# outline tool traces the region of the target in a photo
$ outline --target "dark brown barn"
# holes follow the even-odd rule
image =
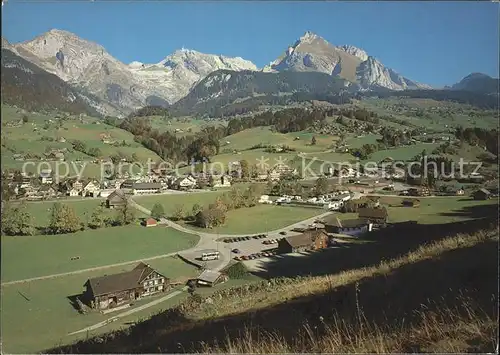
[[[278,241],[278,249],[280,253],[287,253],[303,251],[310,250],[315,250],[322,249],[327,247],[329,242],[329,238],[324,230],[316,230],[312,231],[307,231],[301,234],[284,238]]]
[[[89,279],[84,285],[85,289],[83,296],[84,301],[93,308],[101,310],[115,307],[143,297],[166,291],[169,287],[169,279],[144,263],[139,263],[133,270],[116,274]]]

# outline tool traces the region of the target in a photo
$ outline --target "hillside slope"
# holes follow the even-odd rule
[[[84,94],[63,81],[55,75],[50,73],[23,59],[8,49],[2,48],[2,58],[1,62],[2,66],[1,74],[2,96],[2,102],[24,108],[30,110],[58,110],[76,113],[85,113],[97,115],[100,106],[97,100],[91,96]]]
[[[205,300],[195,297],[179,307],[159,314],[126,330],[90,339],[70,346],[52,349],[52,353],[93,353],[214,352],[218,353],[361,352],[494,352],[498,327],[496,323],[498,294],[496,277],[498,236],[494,225],[488,230],[477,230],[488,225],[484,220],[466,224],[446,224],[448,237],[443,236],[443,225],[423,226],[404,231],[397,228],[394,232],[374,235],[370,243],[316,253],[309,257],[297,258],[297,267],[304,271],[314,265],[328,265],[329,272],[308,277],[279,278],[233,289],[219,291]]]
[[[221,108],[236,101],[268,95],[276,97],[283,97],[290,96],[295,93],[332,94],[337,94],[341,91],[355,91],[356,86],[343,79],[335,78],[327,74],[315,72],[296,72],[288,71],[277,73],[270,73],[250,71],[243,71],[237,72],[225,70],[220,70],[210,74],[194,86],[187,96],[172,105],[171,110],[177,114],[191,114],[209,112],[215,108]]]

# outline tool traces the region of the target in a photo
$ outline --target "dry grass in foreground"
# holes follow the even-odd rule
[[[485,312],[475,307],[473,301],[462,297],[455,308],[441,308],[437,311],[426,310],[424,305],[417,313],[418,321],[410,326],[404,325],[404,318],[398,326],[393,325],[389,326],[371,323],[364,317],[360,309],[359,322],[355,324],[349,324],[338,318],[334,319],[333,323],[329,324],[322,322],[320,326],[312,326],[305,324],[297,333],[295,339],[291,342],[276,332],[261,332],[257,335],[246,327],[241,337],[232,339],[228,337],[222,346],[203,346],[201,353],[362,353],[379,353],[434,352],[440,353],[495,352],[497,341],[497,334],[498,330],[497,319],[493,319]]]

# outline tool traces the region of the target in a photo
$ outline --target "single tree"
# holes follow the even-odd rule
[[[174,219],[178,220],[182,220],[183,219],[185,215],[184,210],[184,206],[181,204],[176,204],[174,208],[173,215]]]
[[[121,207],[117,209],[117,213],[114,222],[118,225],[126,225],[130,224],[135,221],[136,216],[135,215],[135,211],[133,207],[131,205],[128,200],[125,200],[125,202]]]
[[[57,234],[72,233],[82,229],[82,224],[80,220],[76,214],[73,208],[67,205],[57,202],[52,205],[49,227],[49,231],[53,234]]]
[[[104,212],[104,210],[102,206],[98,206],[93,212],[88,223],[88,226],[93,229],[103,228],[106,224],[106,218]]]
[[[314,135],[311,140],[311,145],[316,145],[316,138]]]
[[[153,207],[151,211],[151,217],[157,220],[159,220],[165,216],[165,212],[162,204],[158,203],[156,203]]]
[[[326,177],[322,176],[317,179],[315,183],[314,190],[317,196],[318,195],[322,195],[327,193],[328,191],[329,185],[328,181]]]
[[[193,205],[192,210],[192,216],[196,216],[199,212],[203,210],[203,208],[199,203],[198,205],[197,203]]]
[[[240,163],[240,168],[241,178],[246,180],[247,179],[250,177],[250,173],[249,164],[247,160],[241,160]]]

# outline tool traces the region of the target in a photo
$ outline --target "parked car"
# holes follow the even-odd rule
[[[241,251],[238,249],[233,249],[232,252],[236,254],[239,254]]]
[[[240,257],[239,256],[235,256],[233,259],[237,261],[240,261]]]
[[[288,234],[287,233],[286,231],[282,231],[280,232],[279,233],[279,234],[284,235]]]
[[[248,256],[242,256],[241,259],[244,260],[248,260]]]

